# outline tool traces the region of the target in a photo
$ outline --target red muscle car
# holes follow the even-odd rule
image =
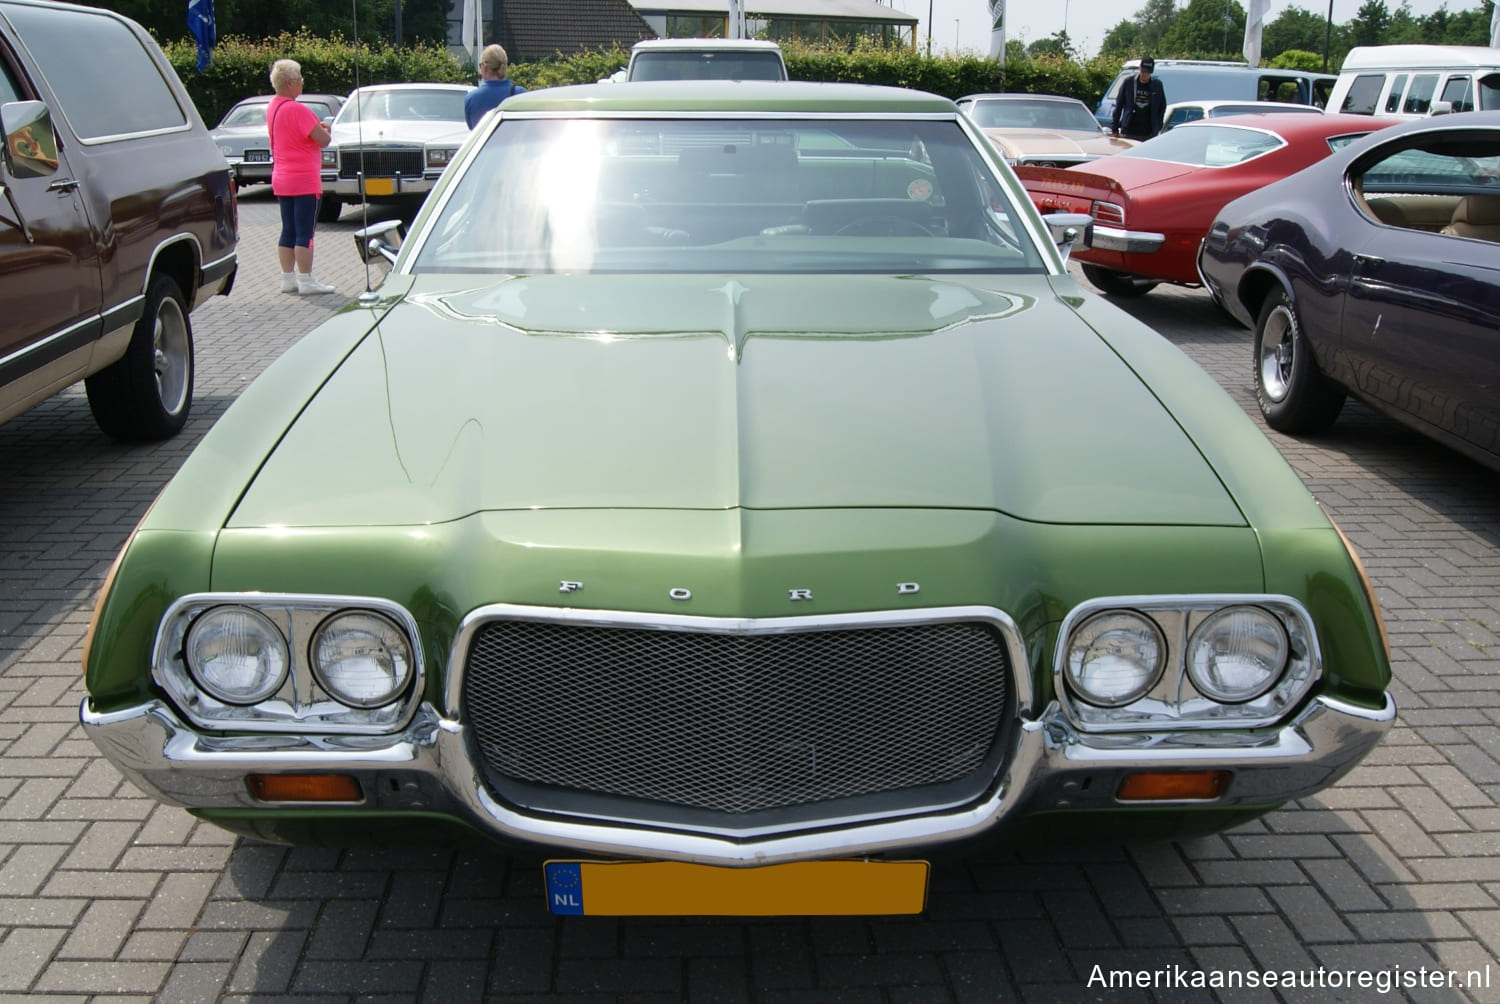
[[[1201,285],[1196,266],[1197,249],[1217,213],[1231,200],[1294,173],[1328,155],[1332,150],[1395,121],[1367,116],[1276,113],[1186,123],[1126,151],[1077,167],[1063,169],[1017,166],[1015,170],[1041,213],[1088,213],[1096,219],[1091,247],[1074,250],[1086,277],[1097,289],[1114,296],[1139,296],[1163,281],[1187,285]]]

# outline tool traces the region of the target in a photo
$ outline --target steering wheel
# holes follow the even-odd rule
[[[893,216],[873,216],[856,219],[835,231],[836,236],[877,236],[881,237],[900,236],[936,236],[932,230],[913,220],[903,217]]]

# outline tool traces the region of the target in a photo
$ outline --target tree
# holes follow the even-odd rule
[[[1078,55],[1076,48],[1066,30],[1059,30],[1049,37],[1032,42],[1026,49],[1027,55],[1032,58],[1055,58],[1076,60]]]
[[[1100,56],[1118,57],[1122,58],[1142,52],[1146,49],[1141,43],[1141,26],[1134,20],[1122,20],[1106,33],[1100,47]]]
[[[1237,0],[1191,0],[1162,41],[1162,49],[1174,53],[1197,55],[1223,54],[1227,56],[1237,54],[1244,35],[1246,16],[1245,10]]]
[[[1275,19],[1266,24],[1263,34],[1262,45],[1263,54],[1270,59],[1287,50],[1300,50],[1322,54],[1325,39],[1326,23],[1325,16],[1297,7],[1289,7],[1281,12]],[[1319,65],[1310,69],[1317,70],[1321,68],[1321,55]]]
[[[1136,13],[1135,18],[1140,27],[1140,36],[1137,41],[1142,48],[1142,54],[1151,54],[1162,45],[1165,37],[1181,16],[1174,0],[1147,0],[1146,4]]]
[[[1364,0],[1348,26],[1349,40],[1352,45],[1377,45],[1382,43],[1391,24],[1391,16],[1384,0]]]
[[[1391,16],[1390,23],[1382,38],[1382,44],[1419,43],[1428,41],[1423,24],[1413,16],[1409,0],[1401,0],[1396,10]]]

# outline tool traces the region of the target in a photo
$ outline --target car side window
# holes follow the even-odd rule
[[[1393,114],[1398,112],[1400,108],[1401,98],[1406,88],[1407,75],[1401,74],[1394,77],[1384,107],[1384,112]]]
[[[1402,109],[1404,113],[1425,115],[1430,113],[1432,98],[1436,91],[1438,78],[1436,74],[1422,74],[1413,76],[1407,91]]]
[[[1463,75],[1450,77],[1443,87],[1441,99],[1449,104],[1452,112],[1474,111],[1472,84],[1471,77]]]
[[[126,23],[109,14],[18,5],[7,9],[7,16],[26,40],[26,45],[59,102],[61,113],[81,140],[87,140],[183,127],[189,122],[156,60]],[[79,60],[89,53],[108,55],[109,85],[101,87],[97,76],[79,72]]]
[[[1339,111],[1356,114],[1374,115],[1380,95],[1385,82],[1384,74],[1368,74],[1357,76],[1352,83]]]
[[[0,59],[0,104],[23,100],[23,91],[18,84],[10,68],[4,61]]]

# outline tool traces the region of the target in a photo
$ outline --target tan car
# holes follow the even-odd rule
[[[974,124],[980,128],[1009,164],[1064,168],[1114,154],[1136,145],[1136,141],[1112,136],[1098,124],[1093,114],[1083,102],[1068,96],[1018,94],[976,94],[959,98],[957,103]]]

